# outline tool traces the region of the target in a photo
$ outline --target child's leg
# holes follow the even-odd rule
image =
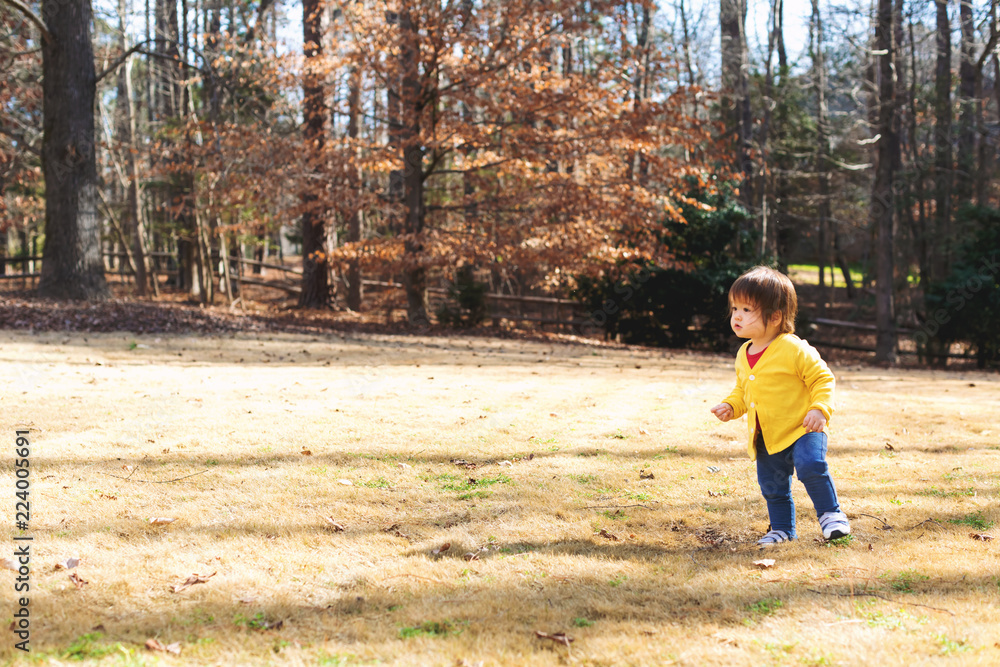
[[[757,475],[762,494],[767,504],[771,530],[785,531],[791,539],[795,537],[795,510],[791,490],[791,476],[793,472],[793,447],[772,455],[768,454],[762,440],[757,443]]]
[[[797,476],[804,486],[813,503],[818,517],[830,512],[841,512],[836,492],[826,460],[827,446],[827,435],[823,432],[814,432],[806,434],[797,440],[789,451],[794,452],[794,463]]]

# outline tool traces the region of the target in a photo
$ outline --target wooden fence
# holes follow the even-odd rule
[[[530,323],[541,327],[552,326],[560,330],[582,333],[595,333],[601,328],[588,317],[582,304],[573,300],[553,297],[488,294],[486,298],[488,306],[487,318],[493,327],[499,327],[506,323]],[[299,267],[230,256],[229,261],[238,268],[230,273],[234,283],[252,285],[280,290],[295,296],[301,293],[300,283],[303,270]],[[41,256],[0,258],[0,283],[21,280],[21,289],[36,288],[40,273]],[[124,253],[104,253],[106,273],[123,277],[133,275]],[[178,272],[172,265],[175,257],[172,253],[154,252],[148,255],[154,261],[154,274],[172,276]],[[430,309],[433,313],[448,300],[448,290],[443,288],[427,288]],[[403,290],[402,283],[363,279],[362,284],[368,290]],[[282,277],[270,278],[261,273],[246,272],[243,267],[255,267],[281,273]],[[386,314],[389,320],[404,307],[390,306]],[[222,263],[213,258],[213,276],[219,281],[218,269]],[[113,268],[111,259],[118,259],[117,266]],[[8,267],[15,271],[8,274]]]

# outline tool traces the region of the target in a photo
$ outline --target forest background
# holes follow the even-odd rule
[[[986,367],[1000,361],[1000,225],[996,173],[1000,120],[997,2],[826,2],[687,2],[430,0],[369,1],[199,0],[0,0],[0,189],[0,252],[5,272],[41,255],[38,296],[98,302],[111,296],[106,270],[124,267],[140,300],[172,288],[204,304],[239,298],[227,257],[301,256],[300,307],[365,309],[364,279],[402,286],[412,327],[443,320],[466,326],[481,321],[486,294],[570,296],[586,304],[592,322],[627,341],[715,347],[724,329],[725,288],[741,269],[758,262],[818,266],[817,314],[835,301],[834,270],[858,316],[874,318],[877,361],[895,362],[905,330],[923,359],[942,362],[954,345]],[[456,307],[436,314],[428,307],[428,287],[451,287]]]

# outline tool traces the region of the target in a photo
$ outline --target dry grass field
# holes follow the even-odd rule
[[[744,423],[721,424],[708,412],[732,387],[732,360],[719,356],[495,339],[340,335],[244,334],[208,336],[0,332],[4,455],[0,456],[4,557],[15,546],[15,431],[30,430],[30,654],[14,649],[16,636],[5,630],[0,650],[2,664],[215,665],[995,665],[1000,663],[1000,376],[973,372],[901,371],[836,364],[839,409],[832,423],[829,460],[855,535],[833,544],[822,543],[811,505],[797,482],[800,540],[761,552],[754,542],[767,528],[766,513],[743,442]],[[0,619],[6,628],[14,618],[16,573],[0,568]],[[55,568],[69,557],[82,560],[73,570]],[[195,573],[204,581],[175,591]],[[179,652],[146,648],[149,639]]]

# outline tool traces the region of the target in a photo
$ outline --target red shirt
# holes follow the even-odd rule
[[[767,349],[766,347],[758,353],[752,354],[747,351],[746,355],[749,367],[753,369],[755,365]],[[761,430],[760,422],[758,416],[756,424],[757,437],[760,438]]]

